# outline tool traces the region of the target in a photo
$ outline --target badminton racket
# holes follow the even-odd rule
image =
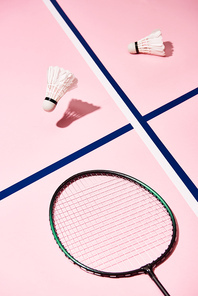
[[[169,294],[152,271],[170,255],[174,248],[177,240],[177,223],[171,210],[165,201],[152,189],[142,182],[130,176],[117,172],[102,170],[96,170],[79,173],[71,177],[61,184],[54,194],[50,204],[50,223],[53,235],[60,248],[69,259],[83,269],[96,275],[114,278],[124,277],[128,277],[141,274],[148,274],[157,285],[163,294],[168,296]]]

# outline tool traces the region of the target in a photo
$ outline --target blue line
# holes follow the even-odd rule
[[[49,0],[53,5],[56,9],[57,11],[64,20],[66,24],[70,27],[71,30],[80,42],[90,56],[99,68],[110,83],[125,103],[139,122],[141,122],[142,116],[138,110],[135,107],[127,96],[104,66],[84,38],[77,29],[71,21],[57,2],[56,0]]]
[[[184,102],[189,99],[198,94],[198,88],[195,88],[195,89],[185,94],[170,102],[147,114],[143,116],[146,121],[150,121],[149,120],[154,118],[154,117],[158,116],[163,113],[180,104]]]
[[[1,200],[14,193],[33,183],[55,171],[68,164],[83,156],[96,149],[104,145],[122,135],[132,130],[133,128],[130,123],[121,128],[96,141],[64,158],[49,166],[28,177],[9,187],[0,192],[0,200]],[[198,88],[191,91],[163,106],[145,115],[144,118],[147,118],[148,121],[176,106],[198,94]]]
[[[188,176],[176,161],[165,146],[157,136],[147,122],[133,104],[110,74],[101,62],[80,33],[70,20],[57,2],[56,0],[50,0],[53,5],[77,38],[93,60],[103,73],[104,75],[119,95],[121,99],[122,99],[141,125],[147,134],[161,152],[165,158],[169,163],[183,182],[198,202],[198,189]]]
[[[128,124],[113,132],[94,142],[73,153],[62,159],[39,171],[11,186],[0,192],[0,200],[1,200],[14,193],[35,182],[44,177],[68,164],[85,155],[89,153],[115,139],[133,129],[131,125],[132,124]]]
[[[174,107],[192,97],[198,94],[198,88],[197,88],[159,108],[143,116],[141,116],[137,109],[133,105],[130,100],[129,100],[115,81],[100,62],[81,35],[81,42],[84,43],[85,48],[87,44],[87,46],[93,59],[98,62],[97,64],[103,69],[107,78],[118,92],[122,98],[126,99],[128,106],[132,112],[135,111],[135,113],[141,122],[142,125],[155,143],[158,147],[183,181],[188,187],[191,192],[194,196],[198,202],[197,188],[182,169],[166,148],[149,126],[146,121],[151,119]],[[33,183],[55,171],[79,158],[85,155],[109,142],[124,134],[133,129],[132,124],[128,124],[123,127],[102,138],[75,152],[47,167],[24,179],[16,183],[0,192],[0,200],[1,200],[14,193]],[[80,34],[66,16],[61,9],[61,15],[66,17],[71,26],[77,35]],[[56,1],[51,1],[57,5],[58,5]]]

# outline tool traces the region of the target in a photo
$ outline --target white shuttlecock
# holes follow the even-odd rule
[[[47,81],[46,97],[43,103],[43,109],[48,112],[50,112],[54,110],[58,102],[72,86],[76,78],[75,77],[70,71],[62,69],[57,66],[53,67],[54,66],[50,66],[48,70]]]
[[[165,47],[163,43],[161,31],[159,30],[155,30],[148,36],[136,42],[131,43],[128,45],[128,49],[129,53],[135,54],[140,53],[155,55],[161,56],[165,56]]]

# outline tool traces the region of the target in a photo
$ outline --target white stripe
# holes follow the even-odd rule
[[[198,217],[198,203],[192,194],[177,174],[161,152],[143,128],[142,126],[124,102],[120,97],[111,84],[100,69],[95,62],[87,52],[83,46],[67,24],[57,11],[53,5],[49,0],[43,0],[46,5],[52,14],[65,32],[91,69],[100,81],[109,94],[114,100],[115,102],[136,131],[145,144],[156,159],[169,177],[173,183],[180,192],[188,204],[192,209]]]

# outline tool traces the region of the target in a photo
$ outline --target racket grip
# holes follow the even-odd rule
[[[150,267],[148,267],[148,266],[144,268],[144,272],[150,276],[150,277],[155,283],[161,291],[165,296],[171,296],[164,287],[158,279]]]

